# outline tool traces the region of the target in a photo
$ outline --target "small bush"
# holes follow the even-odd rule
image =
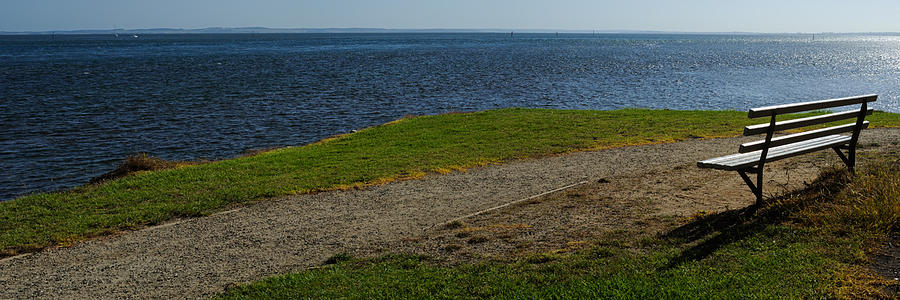
[[[95,184],[114,179],[125,177],[141,171],[153,171],[174,168],[178,166],[178,162],[168,161],[158,158],[149,156],[143,152],[138,154],[127,157],[116,169],[91,179],[89,183]]]

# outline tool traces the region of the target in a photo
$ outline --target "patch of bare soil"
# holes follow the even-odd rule
[[[900,234],[895,233],[887,240],[881,248],[871,256],[872,260],[872,263],[870,267],[875,273],[888,279],[889,280],[900,281]],[[891,285],[887,287],[890,293],[896,296],[900,296],[900,285]]]
[[[478,261],[484,259],[506,260],[541,253],[563,253],[582,249],[599,240],[620,240],[631,244],[669,231],[696,217],[719,212],[741,209],[754,204],[755,198],[736,173],[697,168],[685,165],[677,165],[671,168],[652,170],[640,173],[594,179],[585,184],[542,197],[494,210],[465,219],[439,225],[428,229],[419,237],[404,240],[400,247],[404,251],[419,253],[435,257],[443,264]],[[822,170],[841,163],[832,153],[823,152],[788,160],[767,164],[765,189],[770,196],[787,193],[804,187],[819,175]],[[382,245],[381,248],[397,251],[397,246]]]

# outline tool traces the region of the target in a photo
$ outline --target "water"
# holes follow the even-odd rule
[[[75,187],[111,169],[127,155],[142,152],[169,160],[218,159],[232,157],[250,149],[304,144],[337,134],[393,120],[404,116],[510,107],[534,107],[580,109],[613,109],[627,107],[683,109],[745,109],[768,104],[873,93],[881,94],[875,108],[900,113],[900,36],[888,35],[580,35],[526,34],[441,34],[309,34],[143,35],[139,37],[104,35],[70,36],[0,36],[0,201],[29,193]]]

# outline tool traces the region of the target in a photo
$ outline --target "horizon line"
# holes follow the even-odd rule
[[[871,31],[867,32],[767,32],[743,31],[688,31],[666,30],[616,29],[514,29],[492,28],[391,28],[369,27],[308,27],[286,28],[251,26],[241,27],[223,27],[215,26],[200,28],[183,28],[165,27],[143,28],[79,29],[55,30],[35,30],[13,31],[0,30],[0,34],[9,35],[81,34],[126,33],[157,33],[161,34],[174,33],[346,33],[417,32],[471,33],[475,32],[488,33],[506,33],[510,32],[527,33],[586,33],[609,34],[613,33],[652,34],[745,34],[753,35],[760,34],[898,34],[899,32]]]

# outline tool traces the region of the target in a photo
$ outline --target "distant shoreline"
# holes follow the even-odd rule
[[[833,35],[856,35],[860,34],[875,35],[900,35],[900,32],[783,32],[777,33],[755,32],[700,32],[678,31],[630,30],[573,30],[551,29],[458,29],[436,28],[410,29],[376,28],[284,28],[246,27],[228,28],[224,27],[193,28],[192,29],[174,28],[115,29],[48,30],[44,31],[0,31],[0,35],[79,35],[102,34],[260,34],[309,33],[508,33],[512,32],[519,33],[553,33],[576,34],[680,34],[703,35]]]

